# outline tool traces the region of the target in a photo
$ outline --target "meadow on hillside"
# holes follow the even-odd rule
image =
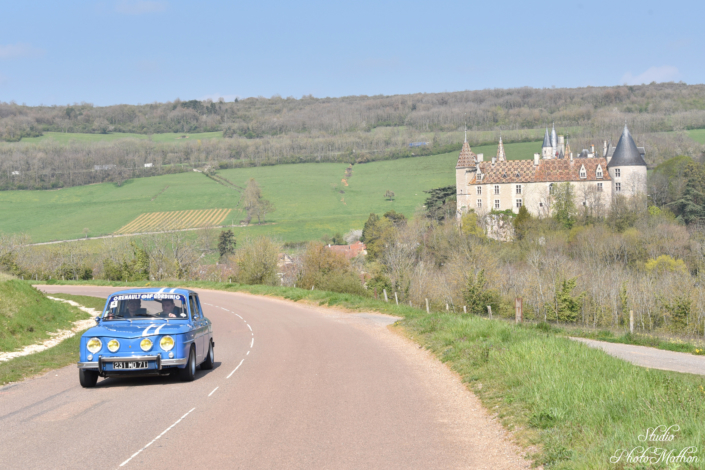
[[[222,139],[222,131],[216,132],[190,133],[173,133],[153,134],[149,135],[145,134],[129,133],[111,133],[101,134],[79,133],[45,132],[42,136],[36,137],[27,137],[22,139],[22,143],[34,143],[52,141],[60,143],[79,142],[110,142],[118,140],[129,139],[145,140],[155,142],[195,142],[199,140]]]
[[[219,175],[242,187],[249,178],[256,178],[266,198],[273,202],[277,210],[267,217],[267,225],[246,227],[248,234],[268,234],[286,241],[301,241],[361,228],[370,213],[383,213],[391,209],[411,216],[423,203],[426,197],[423,191],[437,187],[453,185],[455,181],[454,169],[458,154],[454,152],[446,154],[385,161],[354,165],[351,178],[344,182],[346,163],[309,163],[222,170]],[[0,204],[3,208],[0,233],[27,233],[34,242],[83,238],[87,228],[89,237],[110,235],[144,213],[218,208],[225,209],[238,209],[240,195],[239,191],[216,182],[200,173],[190,172],[129,180],[119,187],[111,182],[51,191],[0,191]],[[540,149],[540,141],[504,145],[509,158],[529,158]],[[472,148],[477,153],[484,153],[486,160],[496,154],[496,144]],[[243,215],[241,211],[233,210],[223,224],[238,224]],[[395,193],[395,200],[387,200],[384,196],[387,189]]]

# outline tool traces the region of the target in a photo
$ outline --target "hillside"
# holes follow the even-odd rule
[[[454,169],[457,158],[457,151],[446,154],[402,159],[354,165],[352,175],[346,184],[342,182],[348,165],[344,163],[310,163],[221,170],[218,175],[242,187],[249,178],[255,178],[262,188],[265,197],[274,203],[276,211],[267,218],[268,225],[246,227],[248,234],[265,233],[277,236],[286,241],[297,241],[318,238],[324,235],[361,228],[369,213],[395,210],[410,216],[425,200],[424,190],[455,183]],[[231,187],[220,184],[200,173],[187,172],[178,174],[132,179],[119,186],[112,183],[106,183],[48,191],[0,191],[0,204],[3,208],[3,216],[0,220],[0,233],[27,233],[34,242],[82,238],[86,227],[90,237],[112,234],[144,213],[206,209],[237,209],[241,193]],[[530,158],[540,147],[540,142],[509,144],[505,146],[509,158]],[[484,153],[487,159],[496,154],[496,145],[473,147],[477,153]],[[225,220],[226,224],[238,223],[242,216],[240,211],[232,211]],[[384,199],[385,190],[392,190],[396,196],[392,202]]]

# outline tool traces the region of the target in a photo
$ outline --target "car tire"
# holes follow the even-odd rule
[[[214,349],[212,340],[210,341],[209,342],[209,348],[208,353],[205,360],[204,361],[201,365],[201,369],[204,370],[209,370],[213,369],[214,365]]]
[[[97,382],[99,375],[97,371],[83,369],[79,369],[79,380],[82,387],[87,388],[91,388],[95,386]]]
[[[188,361],[186,365],[183,369],[179,369],[179,377],[181,381],[188,382],[193,381],[195,377],[196,361],[195,352],[193,346],[190,350]]]

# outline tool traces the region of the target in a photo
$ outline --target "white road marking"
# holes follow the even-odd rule
[[[240,367],[244,361],[244,358],[238,365],[226,378],[227,379],[229,379],[234,373]]]
[[[248,323],[247,325],[250,330],[251,332],[252,330],[252,329],[250,325]]]
[[[249,355],[250,354],[250,350],[248,350],[246,355]]]
[[[209,397],[220,387],[216,387],[208,396]]]
[[[242,319],[244,319],[238,314],[235,315],[237,316]]]
[[[195,410],[195,407],[185,414],[178,420],[154,439],[134,454],[120,465],[120,468],[124,466],[131,460],[156,441],[160,438],[180,422],[190,413]]]
[[[254,343],[254,338],[252,338],[251,344],[250,348],[252,348]]]

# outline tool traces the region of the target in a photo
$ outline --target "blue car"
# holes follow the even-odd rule
[[[102,315],[96,318],[97,326],[90,328],[81,336],[79,368],[79,379],[82,387],[94,387],[99,377],[178,374],[183,381],[194,381],[196,367],[200,365],[201,369],[212,369],[214,365],[214,345],[211,321],[204,316],[198,294],[187,289],[171,288],[151,288],[119,291],[108,297]]]

